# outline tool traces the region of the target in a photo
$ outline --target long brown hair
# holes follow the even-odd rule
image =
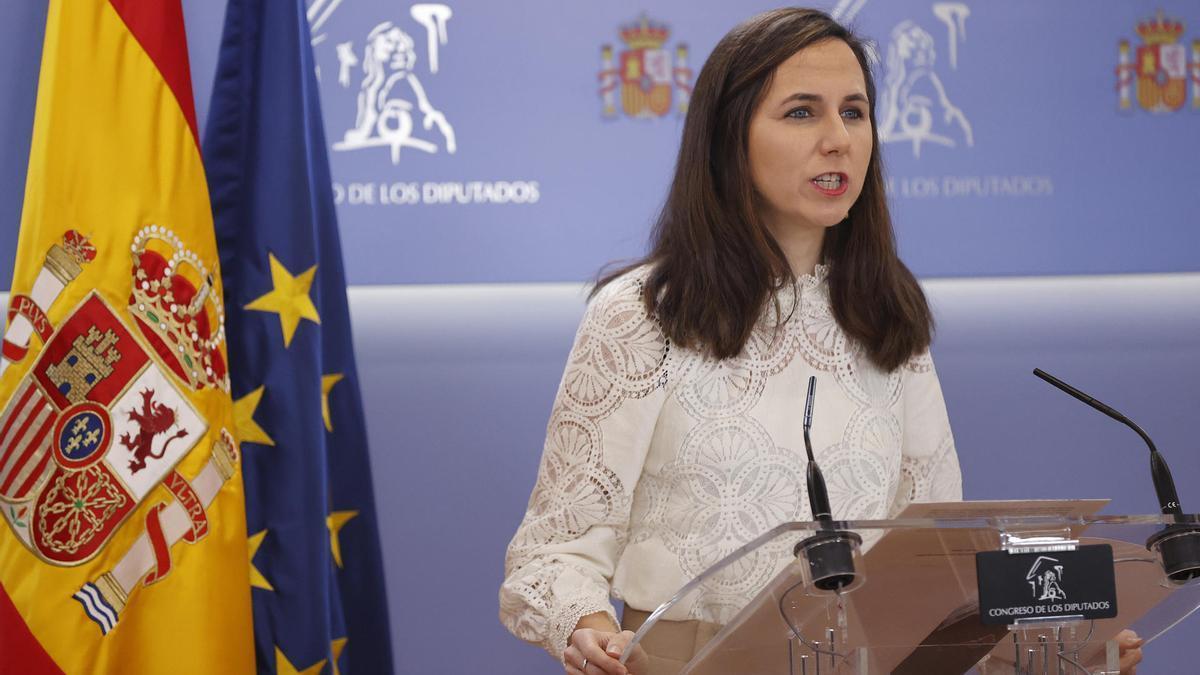
[[[652,233],[650,253],[638,262],[602,276],[593,293],[617,277],[642,264],[651,266],[644,287],[644,302],[673,343],[724,359],[740,354],[768,300],[780,311],[776,292],[795,281],[784,254],[758,214],[748,155],[749,122],[769,86],[776,67],[801,49],[828,39],[842,40],[851,48],[863,70],[869,100],[873,145],[862,192],[843,221],[826,232],[820,257],[829,265],[828,283],[833,313],[842,330],[860,345],[875,364],[890,372],[930,345],[933,319],[923,293],[911,272],[898,258],[882,173],[875,110],[876,90],[863,41],[826,14],[815,10],[789,8],[762,13],[734,28],[717,44],[699,74],[686,118],[672,186]]]

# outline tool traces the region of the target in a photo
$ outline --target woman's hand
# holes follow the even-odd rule
[[[592,615],[582,618],[569,639],[569,645],[564,652],[564,664],[567,675],[639,675],[645,672],[648,657],[640,645],[636,647],[624,665],[619,660],[634,636],[633,631],[620,631],[606,615]]]
[[[1141,662],[1143,657],[1141,647],[1145,641],[1140,639],[1134,631],[1125,629],[1114,638],[1118,643],[1120,655],[1119,665],[1121,675],[1136,675],[1137,664]]]

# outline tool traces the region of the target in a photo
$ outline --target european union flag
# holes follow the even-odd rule
[[[258,669],[260,673],[391,673],[390,637],[370,470],[351,336],[344,275],[308,25],[303,0],[229,0],[204,150],[225,287],[226,329],[237,426],[243,457]]]

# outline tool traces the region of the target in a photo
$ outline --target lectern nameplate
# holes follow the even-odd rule
[[[1112,545],[1103,544],[1079,546],[1073,550],[1021,553],[1014,554],[1006,551],[984,551],[976,554],[976,561],[981,622],[986,625],[1013,625],[1037,621],[1072,621],[1113,618],[1118,614]]]

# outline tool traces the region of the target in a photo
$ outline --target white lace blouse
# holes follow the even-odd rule
[[[641,303],[643,267],[609,284],[590,303],[577,334],[551,414],[538,477],[525,516],[508,549],[500,600],[500,619],[512,633],[560,657],[580,617],[597,612],[614,613],[609,596],[650,611],[720,558],[778,523],[809,519],[801,422],[809,375],[818,377],[811,440],[829,490],[833,512],[838,519],[885,519],[912,501],[961,500],[961,475],[940,387],[929,355],[922,355],[893,372],[882,372],[843,334],[832,315],[822,265],[782,296],[784,323],[777,325],[773,308],[766,310],[742,353],[734,359],[716,360],[671,345]],[[791,560],[790,542],[778,542],[718,576],[666,618],[725,622]]]

